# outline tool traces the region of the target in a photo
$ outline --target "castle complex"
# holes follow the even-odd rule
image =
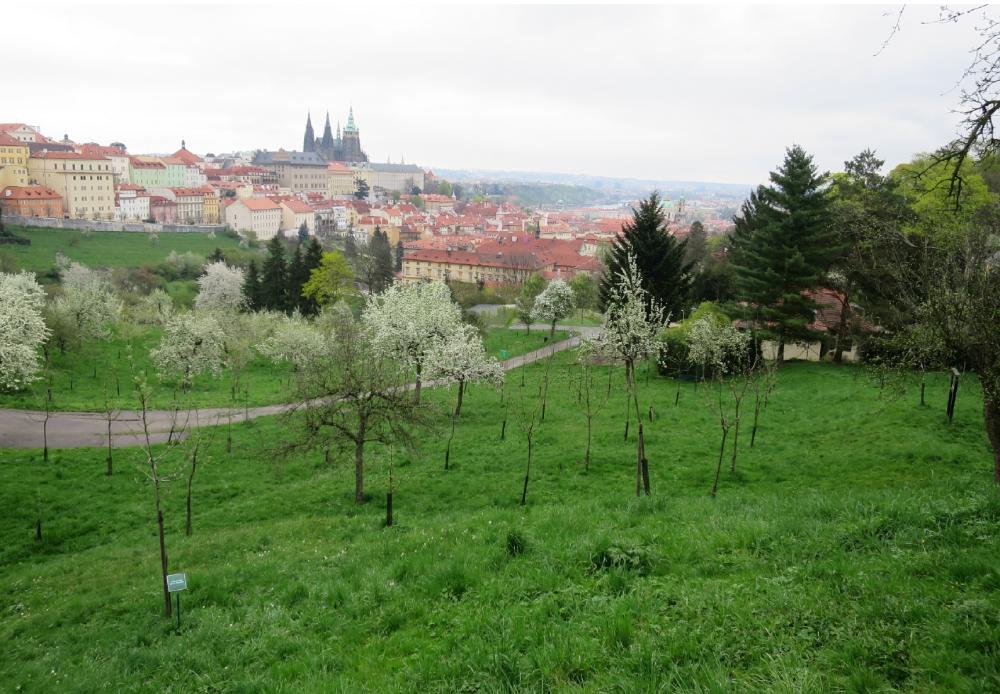
[[[336,138],[333,135],[329,115],[327,114],[322,137],[315,137],[313,127],[311,123],[311,114],[307,114],[307,120],[303,143],[303,152],[314,152],[326,161],[351,162],[356,163],[368,161],[368,157],[361,148],[359,131],[354,120],[353,109],[351,107],[346,125],[342,131],[338,121]]]

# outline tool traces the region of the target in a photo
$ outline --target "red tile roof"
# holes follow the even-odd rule
[[[291,199],[281,203],[295,214],[308,213],[313,213],[313,208],[309,205],[299,200]]]
[[[27,148],[28,144],[23,142],[4,132],[0,129],[0,145],[5,146],[18,146]]]
[[[263,211],[276,210],[280,209],[279,205],[266,198],[246,198],[246,199],[239,200],[249,209],[253,211]]]
[[[7,186],[0,194],[0,199],[61,199],[60,195],[51,189],[44,186]]]

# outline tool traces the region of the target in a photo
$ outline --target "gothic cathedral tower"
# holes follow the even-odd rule
[[[310,152],[315,150],[315,138],[313,128],[311,122],[311,114],[307,114],[307,122],[304,136],[303,147],[303,152]]]

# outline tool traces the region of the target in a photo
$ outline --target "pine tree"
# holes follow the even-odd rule
[[[686,241],[686,245],[685,260],[696,270],[700,270],[703,263],[708,253],[707,244],[707,235],[704,226],[701,221],[696,221],[691,224]]]
[[[296,244],[291,260],[288,266],[288,305],[287,310],[291,312],[297,309],[304,313],[303,307],[306,299],[302,296],[302,287],[308,280],[309,276],[309,272],[306,268],[301,249],[301,244]]]
[[[395,263],[394,268],[396,272],[402,272],[403,261],[404,253],[404,249],[402,240],[401,239],[396,243],[395,256]]]
[[[816,304],[803,293],[817,287],[838,251],[829,215],[828,176],[817,172],[811,158],[799,145],[787,150],[782,166],[770,175],[771,184],[759,188],[743,206],[741,216],[736,219],[736,246],[733,260],[736,272],[737,297],[742,301],[742,313],[778,342],[778,362],[783,359],[785,342],[814,337],[808,326],[813,322]]]
[[[261,280],[262,286],[261,291],[262,307],[271,310],[285,311],[288,304],[288,275],[282,240],[279,236],[275,236],[267,244],[267,256],[263,263]]]
[[[248,265],[244,281],[243,291],[246,298],[246,305],[248,310],[253,311],[259,310],[263,307],[262,288],[256,261],[251,259]]]
[[[321,266],[323,255],[323,248],[316,237],[312,237],[306,247],[303,257],[303,275],[304,279],[303,284],[307,282],[313,270]],[[303,296],[300,301],[300,309],[304,315],[315,315],[319,310],[319,306],[314,296]]]
[[[691,265],[685,261],[686,242],[678,242],[666,229],[666,220],[658,193],[653,192],[648,199],[641,202],[631,221],[623,225],[622,233],[612,245],[605,262],[606,267],[600,288],[601,307],[606,308],[612,295],[612,290],[628,267],[628,256],[633,256],[642,278],[642,284],[650,300],[656,300],[671,316],[679,316],[685,306],[691,284]]]
[[[375,265],[371,290],[376,293],[380,292],[392,283],[394,276],[393,263],[391,255],[391,246],[386,233],[377,225],[371,243]]]

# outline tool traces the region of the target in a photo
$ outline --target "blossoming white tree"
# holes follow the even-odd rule
[[[324,336],[318,327],[297,315],[285,316],[269,336],[258,345],[258,350],[266,357],[276,362],[286,361],[290,363],[298,370],[310,367],[317,362],[326,349]]]
[[[480,336],[473,326],[463,325],[449,339],[436,347],[428,361],[428,379],[458,384],[456,405],[452,414],[451,431],[446,448],[445,461],[445,469],[449,469],[451,444],[454,436],[456,420],[460,416],[466,384],[474,382],[488,382],[498,387],[502,386],[504,375],[503,368],[497,360],[487,355]]]
[[[163,326],[174,313],[174,306],[172,298],[163,289],[155,289],[147,295],[141,298],[133,311],[136,323]]]
[[[242,310],[246,303],[246,298],[243,292],[244,278],[244,273],[242,269],[229,266],[223,261],[209,263],[205,268],[204,273],[198,278],[199,292],[195,301],[196,309],[216,312],[221,315],[231,316]]]
[[[462,323],[460,307],[452,301],[450,289],[442,282],[408,284],[394,283],[379,295],[369,295],[362,317],[362,321],[371,334],[373,343],[388,356],[416,370],[414,402],[419,403],[424,369],[429,355],[439,346],[448,342],[458,331]]]
[[[639,403],[635,368],[637,364],[658,350],[657,336],[670,319],[662,306],[644,290],[641,276],[634,257],[630,255],[623,269],[619,274],[619,280],[611,289],[601,332],[589,347],[592,353],[604,354],[621,361],[625,367],[627,398],[632,402],[638,426],[636,495],[650,493],[648,462],[645,455],[643,426]]]
[[[546,287],[535,299],[531,315],[538,320],[550,323],[550,336],[554,335],[556,323],[569,315],[574,307],[574,293],[568,284],[561,280],[556,279],[550,282]]]
[[[63,293],[52,303],[51,314],[61,348],[74,341],[79,348],[86,342],[106,338],[112,324],[117,321],[122,311],[122,303],[114,291],[106,275],[74,262],[62,274]]]
[[[219,376],[224,365],[224,332],[217,319],[212,314],[195,312],[178,313],[167,321],[159,347],[149,353],[161,376],[181,376],[182,387],[189,387],[193,376],[207,371]]]
[[[46,295],[31,273],[23,272],[18,274],[0,273],[0,389],[17,390],[37,378],[38,364],[38,350],[49,335],[42,313]]]
[[[716,393],[707,395],[718,417],[722,433],[719,455],[711,495],[716,496],[729,430],[734,429],[733,446],[731,456],[731,470],[735,472],[737,459],[742,403],[757,374],[757,357],[750,334],[736,329],[727,321],[721,321],[712,316],[704,316],[692,325],[687,336],[689,359],[692,363],[701,366],[705,372],[711,373],[717,384]],[[728,389],[732,405],[731,411],[723,397],[724,384]]]

